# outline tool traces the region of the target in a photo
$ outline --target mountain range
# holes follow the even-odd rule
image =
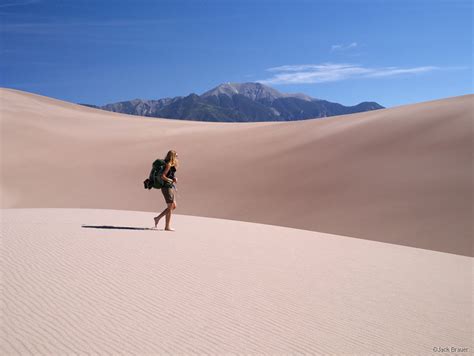
[[[98,106],[85,104],[80,104],[87,106],[109,111],[142,116],[203,121],[226,122],[286,121],[309,119],[354,113],[385,108],[375,102],[362,102],[354,106],[345,106],[341,104],[311,97],[301,93],[290,94],[282,93],[275,89],[260,83],[224,83],[200,95],[193,93],[187,96],[182,96],[152,100],[137,99]]]

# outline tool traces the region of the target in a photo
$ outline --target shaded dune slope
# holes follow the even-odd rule
[[[213,123],[144,118],[105,112],[19,91],[1,89],[2,161],[2,207],[50,207],[103,208],[150,211],[160,211],[165,207],[160,191],[145,191],[141,183],[149,172],[151,162],[169,149],[177,149],[182,164],[179,170],[178,213],[263,223],[324,232],[472,256],[472,114],[473,94],[376,111],[308,121],[252,123]]]

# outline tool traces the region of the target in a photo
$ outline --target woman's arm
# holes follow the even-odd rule
[[[162,180],[165,181],[170,182],[168,183],[173,183],[173,180],[167,177],[166,175],[167,175],[169,171],[171,166],[169,165],[171,164],[167,163],[165,168],[161,176]]]

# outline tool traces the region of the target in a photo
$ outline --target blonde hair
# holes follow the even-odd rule
[[[175,150],[169,150],[167,154],[165,160],[166,162],[170,164],[170,166],[178,167],[178,163],[177,154]]]

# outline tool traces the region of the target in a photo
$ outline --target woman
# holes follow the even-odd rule
[[[171,215],[172,211],[176,208],[176,201],[173,190],[173,183],[177,183],[177,179],[173,176],[178,166],[177,154],[175,150],[170,150],[167,154],[165,159],[166,165],[161,177],[164,183],[163,187],[161,189],[163,195],[167,204],[167,208],[156,217],[154,219],[156,228],[161,218],[166,215],[166,220],[165,231],[175,231],[170,226]]]

